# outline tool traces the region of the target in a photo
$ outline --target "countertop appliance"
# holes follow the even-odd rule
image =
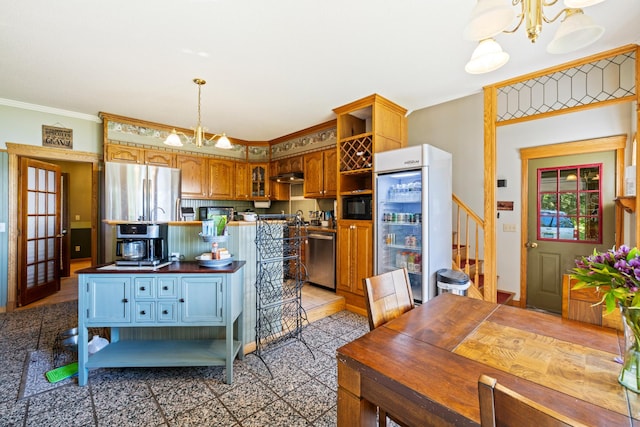
[[[228,223],[234,220],[234,207],[222,207],[220,206],[216,207],[208,206],[198,207],[199,216],[199,220],[201,221],[214,218],[221,215],[226,215]]]
[[[336,252],[335,233],[331,232],[309,231],[307,235],[306,248],[306,253],[308,281],[314,284],[327,288],[335,290],[336,286],[336,259],[335,261]]]
[[[407,268],[415,301],[419,303],[424,302],[436,296],[437,292],[436,271],[445,268],[451,268],[452,246],[452,158],[451,154],[430,145],[424,144],[374,154],[374,190],[376,203],[374,227],[375,246],[374,253],[375,273],[379,274],[403,267]]]
[[[181,182],[181,173],[180,169],[164,167],[112,162],[105,162],[105,219],[127,222],[145,221],[156,222],[178,221],[179,217]]]
[[[195,219],[195,211],[193,207],[181,207],[181,220],[186,221],[194,221]]]
[[[116,259],[115,264],[119,266],[155,266],[168,261],[168,250],[167,246],[168,224],[147,224],[136,223],[132,224],[120,224],[116,225],[117,232],[116,249]]]

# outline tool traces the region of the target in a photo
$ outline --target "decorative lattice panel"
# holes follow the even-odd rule
[[[370,168],[372,163],[372,153],[373,139],[372,135],[366,135],[351,139],[341,142],[340,159],[340,171],[343,172]]]
[[[498,88],[497,93],[497,121],[499,122],[537,115],[626,97],[635,95],[635,51],[636,50],[541,76],[515,84]]]

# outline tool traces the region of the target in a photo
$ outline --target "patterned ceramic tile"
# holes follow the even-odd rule
[[[307,419],[312,420],[319,417],[336,404],[336,392],[318,381],[312,381],[283,396],[283,399],[299,412]]]
[[[359,336],[368,330],[365,318],[344,311],[305,327],[302,335],[307,345],[294,339],[263,353],[263,358],[268,364],[272,377],[262,360],[253,354],[234,362],[234,382],[230,385],[225,383],[225,367],[147,368],[109,368],[92,370],[87,387],[78,387],[76,377],[65,383],[48,384],[42,373],[50,366],[55,333],[77,324],[77,302],[0,315],[0,359],[10,368],[0,373],[0,425],[38,426],[42,425],[87,426],[201,426],[334,426],[336,422],[336,391],[337,387],[335,349],[347,342],[348,337]],[[18,394],[22,387],[29,392],[20,400]],[[39,367],[40,374],[34,375],[35,367]]]
[[[219,397],[220,399],[230,412],[240,419],[246,418],[252,414],[261,410],[268,405],[277,400],[277,395],[260,383],[255,383],[251,382],[243,384]]]

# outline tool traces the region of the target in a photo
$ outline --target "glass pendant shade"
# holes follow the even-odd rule
[[[571,52],[585,47],[597,41],[604,34],[604,27],[595,24],[591,18],[584,14],[581,9],[571,9],[565,18],[561,23],[553,39],[547,47],[547,52],[554,54],[562,54]]]
[[[205,129],[201,124],[201,88],[206,82],[204,79],[194,78],[193,81],[198,87],[197,121],[197,125],[194,131],[194,135],[191,137],[181,132],[179,133],[185,137],[188,143],[193,144],[197,147],[200,148],[208,144],[213,141],[215,137],[220,136],[215,145],[216,148],[227,149],[233,148],[231,143],[224,133],[222,134],[215,134],[209,139],[206,138]],[[171,146],[179,147],[183,146],[182,141],[175,128],[164,141],[164,144]]]
[[[231,149],[232,145],[229,139],[227,138],[225,133],[223,133],[221,137],[217,139],[215,146],[216,148],[225,149]]]
[[[463,37],[468,40],[478,41],[493,37],[501,32],[514,22],[515,14],[514,8],[509,1],[503,0],[478,0],[478,1],[472,12],[470,20],[464,30]]]
[[[172,131],[167,137],[164,142],[165,145],[180,147],[184,145],[183,144],[180,138],[175,129],[172,130]]]
[[[493,71],[503,66],[508,61],[509,56],[494,39],[489,38],[481,41],[474,51],[470,60],[465,67],[465,71],[470,74],[480,74]]]

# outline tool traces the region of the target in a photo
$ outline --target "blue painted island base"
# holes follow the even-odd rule
[[[78,383],[81,387],[87,384],[90,369],[97,368],[210,366],[226,366],[226,383],[231,384],[233,380],[233,359],[244,357],[243,272],[244,261],[236,261],[223,271],[203,268],[196,263],[177,263],[152,271],[117,271],[92,267],[78,272],[79,311],[78,362]],[[110,328],[111,344],[90,356],[88,352],[88,328],[105,327]]]

